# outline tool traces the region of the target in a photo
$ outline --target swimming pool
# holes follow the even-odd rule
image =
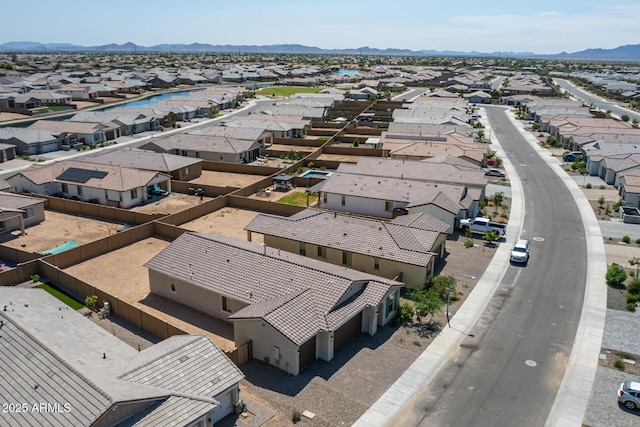
[[[331,176],[332,172],[323,171],[319,170],[309,170],[305,172],[299,177],[308,178],[318,178],[325,179]]]
[[[72,240],[68,241],[63,244],[48,250],[40,252],[41,254],[46,255],[57,254],[73,248],[80,245],[80,243]]]

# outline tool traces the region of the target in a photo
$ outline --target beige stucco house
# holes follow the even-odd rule
[[[302,367],[316,359],[331,361],[335,352],[351,338],[360,333],[375,334],[378,327],[388,323],[398,310],[399,293],[403,283],[264,246],[220,235],[210,235],[188,232],[183,234],[147,263],[151,292],[201,311],[213,316],[233,323],[235,343],[239,346],[251,339],[254,358],[274,366],[296,376]]]

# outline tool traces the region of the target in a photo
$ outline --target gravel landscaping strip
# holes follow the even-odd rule
[[[636,331],[640,330],[640,312],[628,312],[608,309],[606,315],[606,322],[603,339],[602,346],[603,347],[635,354],[640,354],[640,340]]]

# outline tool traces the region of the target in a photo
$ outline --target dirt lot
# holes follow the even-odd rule
[[[18,231],[3,236],[1,241],[3,245],[31,252],[41,252],[55,247],[71,240],[81,243],[87,243],[114,234],[123,224],[62,213],[54,211],[45,211],[45,220],[39,224],[26,229],[26,235],[17,237]]]
[[[145,205],[135,207],[131,209],[133,211],[151,214],[173,214],[213,199],[210,197],[203,197],[202,202],[198,196],[178,193],[171,193],[165,197],[161,198]]]
[[[322,160],[337,161],[349,163],[356,163],[360,160],[359,159],[360,156],[349,155],[327,154],[321,154],[318,158],[318,160]]]
[[[128,246],[65,269],[66,272],[111,294],[135,306],[143,308],[147,312],[158,318],[163,319],[175,325],[192,334],[207,334],[221,349],[228,350],[234,347],[231,327],[218,320],[189,308],[157,296],[150,294],[148,271],[143,265],[171,243],[160,238],[148,238]]]
[[[242,174],[213,171],[203,171],[201,176],[193,180],[189,181],[192,184],[197,185],[199,184],[226,187],[243,188],[267,177],[259,175]]]
[[[272,144],[268,149],[269,151],[280,152],[288,152],[292,150],[298,152],[307,153],[311,153],[319,149],[319,147],[305,146],[292,145],[276,144]]]
[[[247,239],[247,233],[243,228],[260,212],[226,207],[219,210],[192,221],[182,224],[181,227],[192,231],[214,234],[215,233],[237,238],[246,241]],[[258,244],[262,244],[264,240],[262,234],[252,233],[252,241]]]

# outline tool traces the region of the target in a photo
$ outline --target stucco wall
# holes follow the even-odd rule
[[[331,193],[321,193],[320,203],[322,208],[332,210],[350,212],[365,215],[374,216],[382,218],[392,218],[392,211],[385,211],[385,200],[379,199],[374,199],[349,195],[345,196],[345,205],[342,205],[342,195]],[[394,203],[394,207],[403,207],[407,205],[399,203]],[[326,194],[326,202],[324,202],[324,194]]]
[[[268,323],[260,319],[241,319],[233,321],[234,327],[234,339],[237,347],[250,339],[252,340],[253,358],[263,361],[268,357],[271,365],[276,366],[292,375],[297,375],[299,372],[298,347],[278,332]],[[281,355],[281,359],[278,364],[273,359],[273,346],[278,347]]]
[[[229,298],[227,300],[229,312],[222,311],[222,296],[210,290],[176,279],[171,278],[153,270],[149,270],[150,287],[150,291],[155,294],[174,300],[220,319],[227,321],[230,314],[238,311],[247,305],[243,303]],[[175,288],[175,292],[170,291],[172,282]],[[246,342],[246,340],[239,343]]]
[[[407,288],[415,289],[424,287],[427,276],[427,272],[432,273],[433,258],[430,266],[417,266],[403,263],[396,261],[384,259],[379,259],[379,269],[374,269],[375,261],[375,257],[367,255],[351,253],[352,264],[348,267],[361,271],[387,278],[392,279],[402,276],[401,280],[406,284]],[[306,244],[306,256],[336,265],[342,265],[342,250],[330,248],[326,248],[326,258],[318,257],[318,245]],[[299,243],[300,242],[276,236],[264,235],[264,242],[268,246],[294,253],[299,254]]]

